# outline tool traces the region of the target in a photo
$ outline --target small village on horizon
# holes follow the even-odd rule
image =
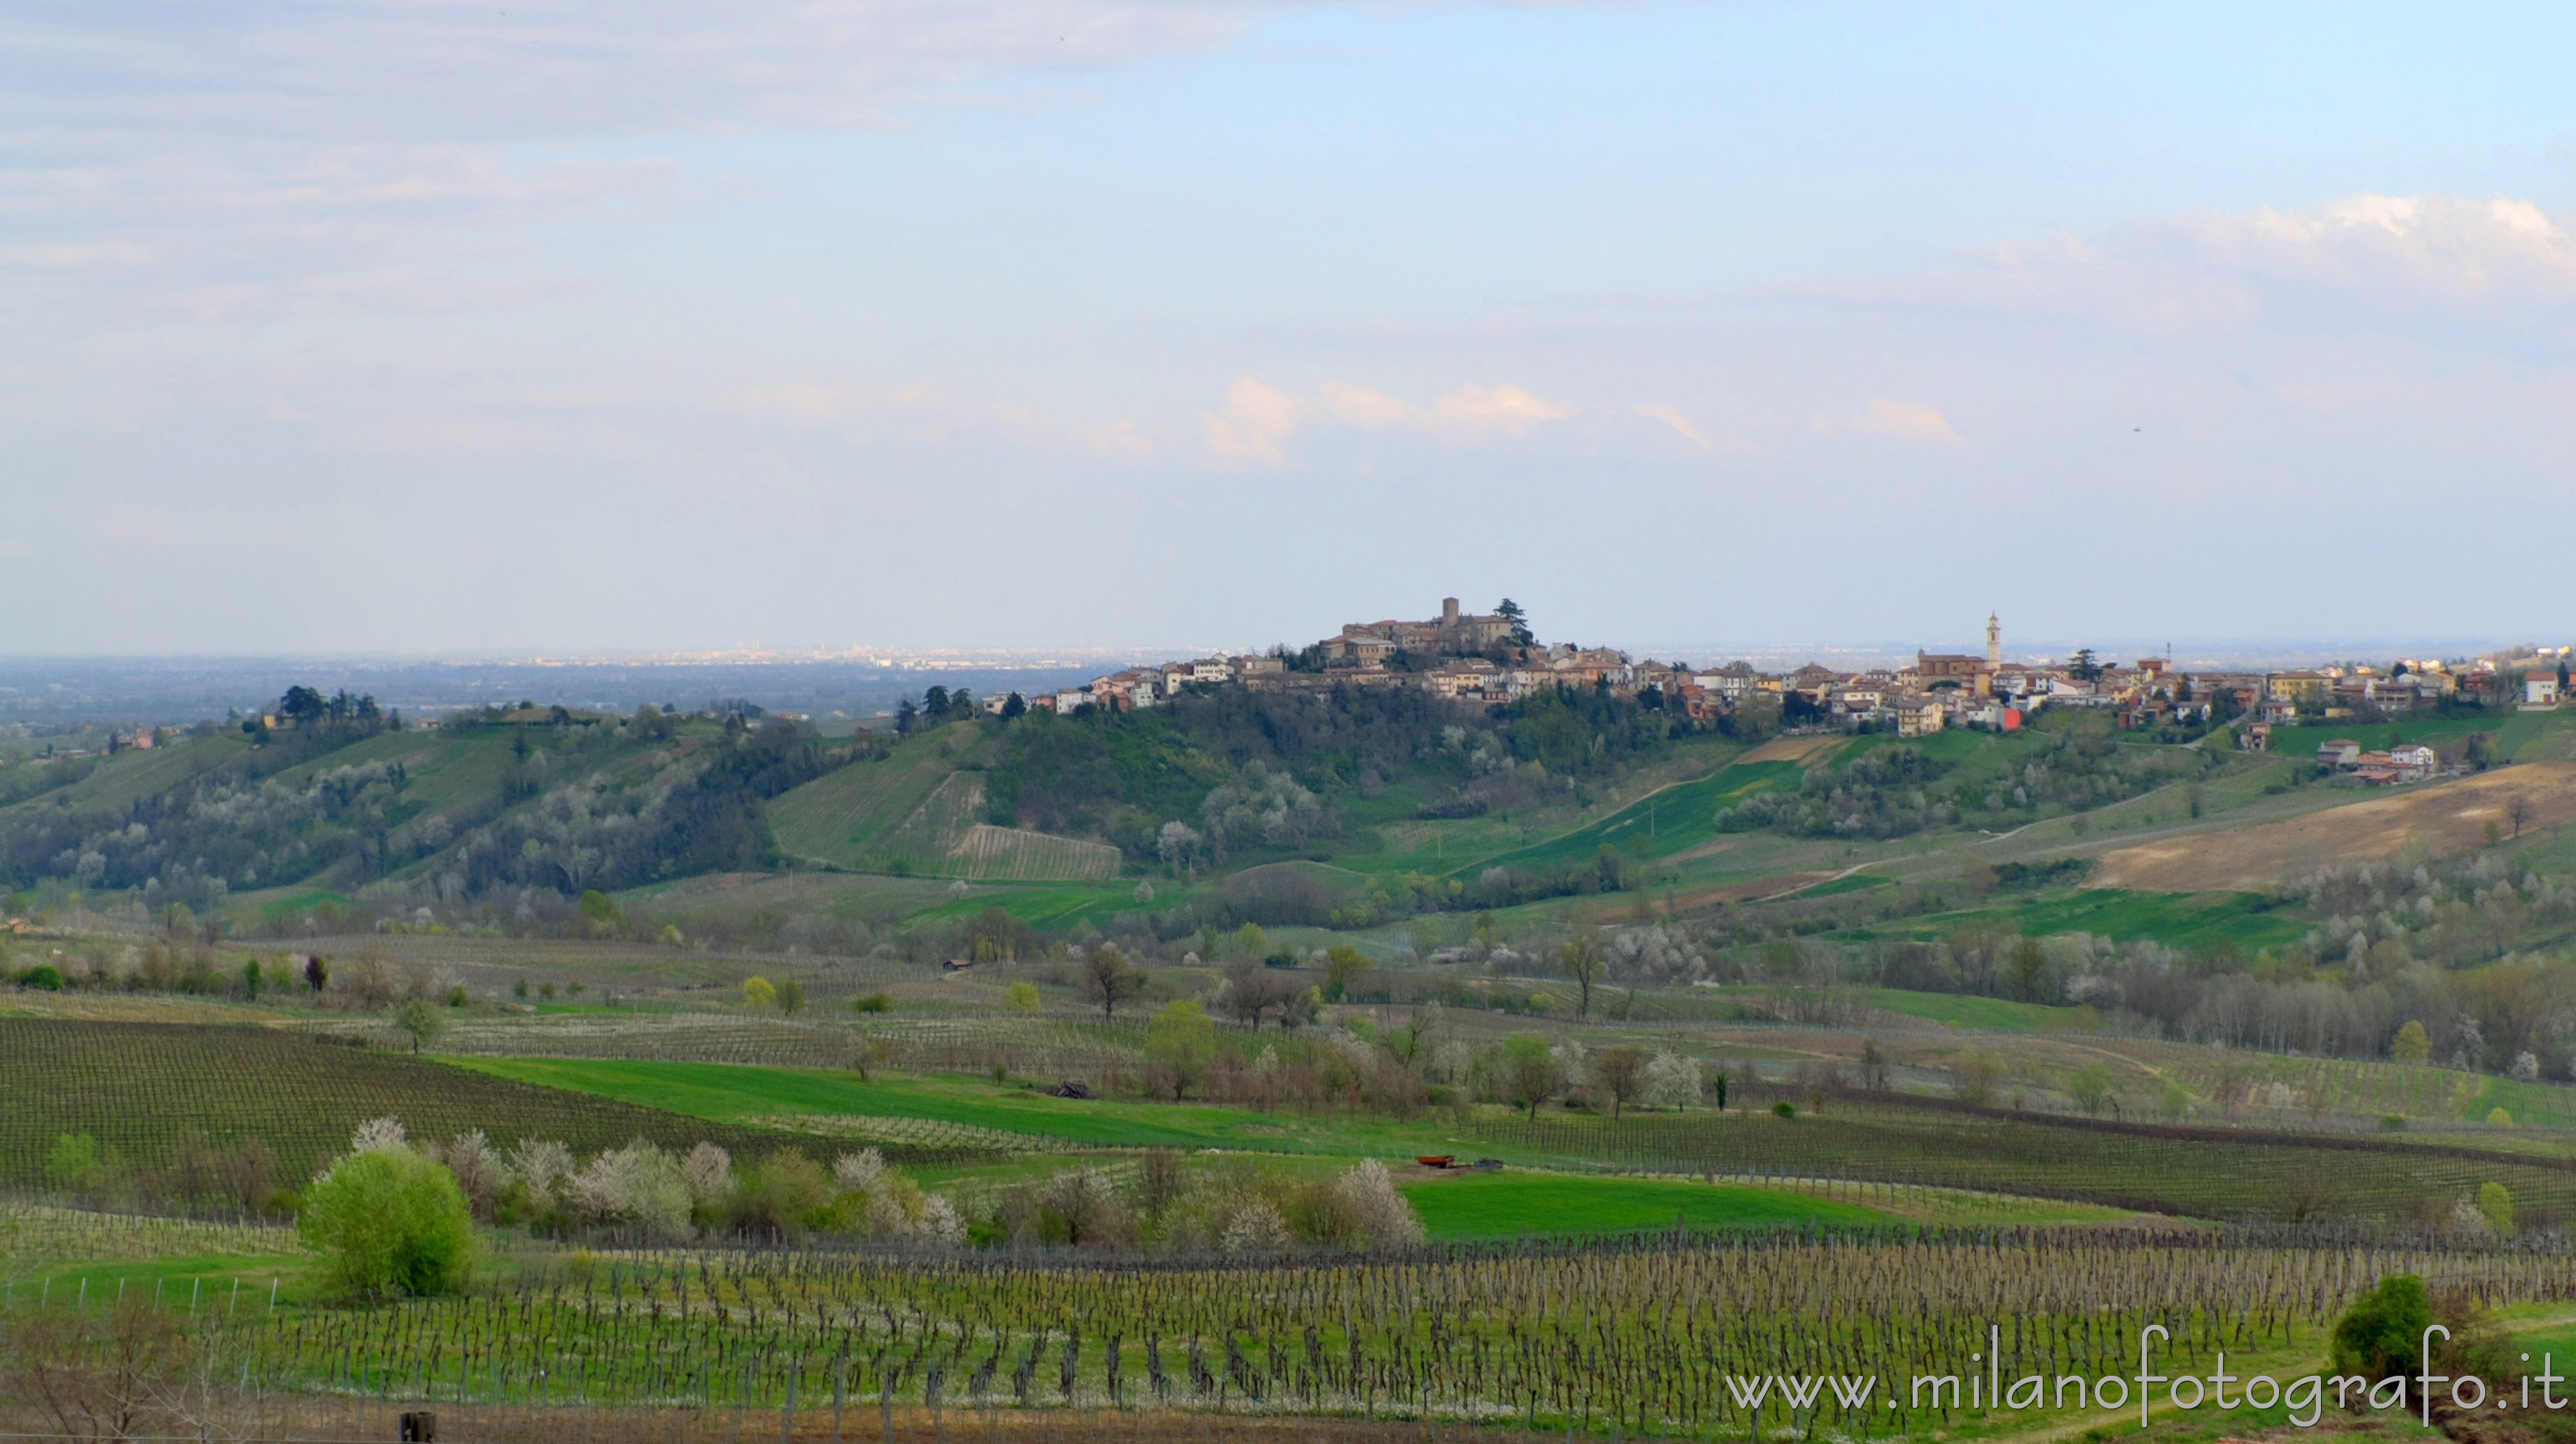
[[[1081,685],[1032,694],[998,693],[974,703],[990,716],[1152,708],[1193,688],[1236,686],[1273,693],[1405,688],[1464,703],[1504,706],[1552,688],[1605,692],[1712,724],[1744,719],[1756,730],[1802,733],[1886,731],[1910,740],[1954,728],[2012,732],[2043,707],[2093,709],[2110,713],[2121,730],[2228,728],[2242,751],[2270,751],[2275,727],[2424,715],[2464,707],[2496,712],[2554,710],[2569,693],[2569,648],[2520,648],[2470,659],[2413,658],[2266,671],[2177,669],[2168,656],[2105,663],[2083,648],[2064,660],[2007,660],[1999,615],[1988,615],[1983,655],[1918,651],[1912,664],[1847,670],[1810,662],[1791,671],[1763,671],[1741,658],[1720,665],[1633,658],[1621,649],[1538,642],[1522,609],[1506,598],[1491,614],[1468,614],[1449,596],[1433,620],[1355,622],[1303,649],[1216,655],[1118,670]],[[2419,745],[2369,751],[2349,739],[2329,739],[2318,747],[2319,762],[2376,784],[2425,780],[2441,771],[2433,749]],[[942,712],[966,702],[942,689]]]

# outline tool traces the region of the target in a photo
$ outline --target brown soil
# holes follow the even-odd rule
[[[1839,743],[1845,739],[1835,735],[1801,735],[1775,738],[1734,759],[1734,765],[1774,761],[1797,761],[1820,749]]]
[[[1676,893],[1670,901],[1675,910],[1695,909],[1773,896],[1798,890],[1831,879],[1835,874],[1824,872],[1794,872],[1739,883],[1709,886]]]
[[[2366,800],[2282,821],[2240,829],[2198,833],[2114,850],[2104,855],[2090,885],[2176,892],[2250,890],[2326,864],[2394,858],[2413,848],[2432,855],[2483,847],[2490,821],[2506,836],[2515,830],[2508,807],[2518,797],[2525,804],[2524,830],[2576,820],[2576,763],[2530,763],[2459,779],[2398,788]]]

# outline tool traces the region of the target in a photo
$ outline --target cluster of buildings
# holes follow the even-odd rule
[[[2558,705],[2560,657],[2487,660],[2456,670],[2436,660],[2400,660],[2385,671],[2369,666],[2264,672],[2180,672],[2165,657],[2101,664],[2087,654],[2054,663],[2005,661],[1999,618],[1989,615],[1983,655],[1918,653],[1913,665],[1851,671],[1810,664],[1786,673],[1762,672],[1743,660],[1703,667],[1681,662],[1635,661],[1616,649],[1535,644],[1517,616],[1465,614],[1451,597],[1434,620],[1354,622],[1299,654],[1227,655],[1127,669],[1080,686],[1026,699],[1031,709],[1068,713],[1085,706],[1130,710],[1153,707],[1191,687],[1226,686],[1275,691],[1363,688],[1418,689],[1465,703],[1509,703],[1555,686],[1647,697],[1701,720],[1716,720],[1748,708],[1777,709],[1790,726],[1884,729],[1912,738],[1959,726],[2010,731],[2043,706],[2095,708],[2113,712],[2120,726],[2134,728],[2248,717],[2267,725],[2413,713],[2458,696],[2493,707]],[[2244,745],[2268,748],[2270,727],[2248,728]],[[2354,770],[2410,766],[2369,755]],[[1007,699],[985,698],[985,710],[999,712]]]
[[[2359,742],[2349,739],[2332,739],[2319,744],[2317,751],[2320,766],[2353,774],[2366,784],[2387,785],[2427,780],[2439,775],[2441,764],[2433,748],[2422,744],[2400,744],[2384,751],[2364,750]],[[2254,723],[2249,731],[2261,730],[2263,746],[2255,750],[2268,750],[2270,723]]]

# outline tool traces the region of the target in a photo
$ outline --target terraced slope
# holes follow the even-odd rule
[[[917,738],[882,759],[852,764],[769,803],[770,826],[782,849],[797,856],[857,869],[1000,881],[1090,881],[1115,877],[1121,855],[1108,845],[982,822],[986,779],[981,771],[957,770],[935,741]]]
[[[772,799],[766,806],[773,834],[781,848],[793,855],[848,867],[883,866],[887,835],[905,827],[920,812],[926,800],[955,776],[955,761],[936,736],[914,737],[885,756],[849,765]]]

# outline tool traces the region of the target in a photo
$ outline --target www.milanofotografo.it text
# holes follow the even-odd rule
[[[2288,1407],[2288,1421],[2301,1428],[2316,1426],[2330,1405],[2339,1411],[2408,1409],[2429,1426],[2436,1398],[2446,1397],[2454,1410],[2562,1410],[2576,1402],[2556,1392],[2568,1379],[2555,1373],[2552,1355],[2541,1354],[2537,1368],[2494,1386],[2476,1374],[2449,1375],[2433,1373],[2434,1339],[2451,1337],[2444,1325],[2430,1325],[2421,1337],[2418,1372],[2373,1378],[2360,1374],[2308,1373],[2282,1379],[2266,1374],[2239,1375],[2228,1372],[2223,1350],[2208,1374],[2156,1372],[2156,1345],[2170,1336],[2163,1325],[2149,1325],[2140,1331],[2138,1372],[2133,1375],[2024,1375],[2007,1380],[2002,1374],[2000,1326],[1990,1326],[1989,1349],[1970,1355],[1971,1367],[1961,1373],[1913,1375],[1905,1392],[1884,1389],[1876,1376],[1792,1375],[1725,1376],[1724,1384],[1734,1406],[1752,1413],[1774,1404],[1798,1412],[1828,1401],[1847,1411],[1876,1407],[1895,1410],[2010,1409],[2126,1409],[2134,1403],[2143,1427],[2158,1406],[2182,1410]]]

